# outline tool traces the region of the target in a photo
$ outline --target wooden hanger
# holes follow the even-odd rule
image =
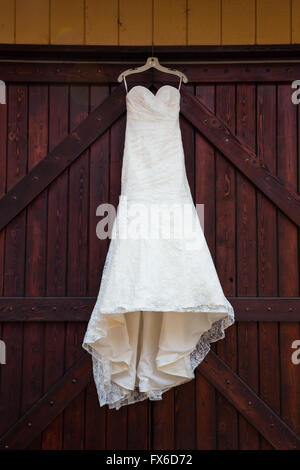
[[[128,75],[136,73],[140,73],[147,70],[151,68],[154,68],[165,73],[167,73],[175,75],[181,78],[185,84],[189,81],[186,75],[182,72],[178,70],[168,68],[160,64],[158,58],[156,57],[148,57],[146,63],[143,65],[132,69],[128,69],[121,73],[118,78],[118,82],[122,82],[124,77]]]

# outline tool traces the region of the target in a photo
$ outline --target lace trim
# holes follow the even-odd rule
[[[109,408],[118,410],[120,407],[141,401],[148,398],[152,401],[162,400],[162,394],[174,386],[172,385],[161,390],[153,390],[146,392],[142,392],[137,388],[133,390],[126,389],[111,381],[111,366],[110,361],[103,359],[86,341],[81,346],[92,355],[93,367],[93,374],[99,400],[100,406],[107,404]],[[210,350],[210,344],[224,338],[225,336],[224,330],[230,326],[235,322],[233,307],[228,302],[228,306],[202,306],[194,307],[193,310],[186,308],[181,308],[181,310],[174,309],[174,311],[187,311],[200,312],[210,310],[210,311],[222,308],[222,311],[228,315],[214,322],[209,330],[202,334],[196,345],[194,350],[190,354],[190,362],[193,371],[203,360]],[[130,312],[134,310],[120,309],[118,313]],[[185,381],[190,381],[190,378]]]

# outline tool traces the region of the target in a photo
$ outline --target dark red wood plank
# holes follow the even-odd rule
[[[68,50],[63,53],[53,50],[49,55],[52,62],[45,61],[46,54],[43,50],[41,45],[37,45],[39,50],[35,57],[41,57],[43,62],[38,63],[24,62],[24,58],[32,56],[20,51],[21,62],[0,62],[0,75],[2,80],[14,83],[22,82],[35,83],[59,83],[63,84],[70,83],[97,83],[105,85],[116,82],[117,78],[124,70],[124,57],[126,62],[131,62],[132,67],[137,66],[151,53],[151,48],[137,53],[122,49],[123,46],[102,46],[112,48],[103,54],[98,46],[93,54],[85,53],[84,46],[80,45],[81,51],[77,55],[79,63],[69,63],[72,54],[68,48],[77,46],[67,46]],[[182,57],[183,62],[189,58],[193,61],[198,60],[203,61],[203,57],[207,57],[202,64],[190,63],[177,63],[176,68],[181,70],[188,76],[190,83],[234,83],[238,81],[243,82],[284,82],[290,84],[293,80],[297,80],[300,74],[300,65],[291,59],[287,62],[262,63],[245,63],[250,51],[239,52],[240,63],[234,63],[214,64],[209,62],[215,59],[225,61],[225,54],[223,49],[215,53],[206,51],[205,56],[192,51],[190,44],[187,51],[179,52],[177,48],[186,46],[157,46],[157,52],[161,60],[176,62]],[[134,77],[135,81],[142,84],[150,84],[152,76],[151,70]],[[159,78],[159,82],[165,83],[166,75],[156,71],[155,77]],[[167,80],[177,86],[178,82],[178,77],[167,76]],[[66,62],[55,62],[58,56],[67,58]],[[105,63],[105,57],[111,62],[115,56],[118,63]],[[281,50],[279,55],[286,60],[286,52]],[[272,57],[278,59],[278,50],[273,52]],[[294,57],[298,58],[299,52],[295,50]],[[168,48],[161,53],[161,47]],[[171,51],[169,47],[174,47],[175,51]],[[83,63],[87,60],[91,60],[91,63]],[[4,47],[17,46],[8,44]],[[283,46],[298,46],[293,44]],[[97,64],[101,61],[101,67]],[[55,47],[51,45],[47,47]]]
[[[68,194],[68,240],[67,263],[67,289],[68,295],[87,295],[87,268],[88,252],[87,248],[88,214],[89,170],[89,151],[84,151],[69,169]],[[83,391],[68,407],[64,413],[64,436],[63,449],[84,449],[84,429],[85,395]],[[71,86],[70,91],[70,120],[69,127],[71,132],[87,117],[89,110],[89,89],[85,86]],[[81,357],[84,352],[81,346],[86,327],[83,323],[72,323],[67,324],[65,344],[66,351],[65,356],[66,367],[70,367],[73,363]]]
[[[196,387],[195,379],[191,381],[174,389],[175,397],[175,449],[196,449],[196,403],[195,399]],[[195,131],[192,125],[181,116],[180,119],[180,124],[184,151],[186,172],[193,200],[195,200]],[[186,89],[190,94],[194,95],[194,87],[191,86]],[[187,427],[190,431],[187,432]]]
[[[64,139],[41,161],[40,161],[26,177],[19,179],[17,184],[0,200],[0,231],[35,198],[73,162],[100,136],[122,115],[125,109],[124,91],[122,87],[115,91],[114,95],[106,100],[89,115],[86,119],[82,120],[80,125],[76,124],[72,129],[71,133]],[[15,138],[12,134],[10,138]]]
[[[236,176],[237,206],[237,296],[256,296],[257,276],[257,254],[256,237],[257,233],[256,218],[256,196],[255,187],[243,176],[238,171]],[[240,377],[249,384],[253,390],[258,391],[258,348],[257,323],[242,322],[237,325],[238,345],[238,369]],[[236,102],[237,124],[237,135],[251,150],[255,151],[256,133],[256,89],[254,84],[237,84]],[[240,415],[239,420],[239,434],[240,450],[259,449],[259,433]]]
[[[216,267],[224,292],[227,296],[236,294],[236,255],[235,251],[236,241],[235,236],[236,224],[235,215],[236,197],[235,193],[236,189],[236,173],[233,167],[221,154],[217,152],[216,157],[216,218],[217,222],[216,229]],[[238,416],[236,410],[228,403],[225,398],[218,393],[217,400],[217,415],[218,449],[238,449]],[[235,85],[221,85],[216,87],[216,113],[234,133],[235,130]],[[217,343],[217,351],[220,357],[234,370],[236,370],[237,364],[236,341],[236,325],[233,325],[230,329],[226,331],[226,338]]]
[[[68,174],[66,170],[48,187],[48,217],[47,250],[47,276],[46,295],[59,297],[66,294],[66,256],[67,224],[67,204]],[[64,360],[65,332],[65,324],[60,322],[46,324],[44,341],[45,349],[44,393],[63,375],[65,367]],[[68,133],[68,87],[63,85],[50,85],[49,90],[49,150],[53,149]],[[63,445],[63,417],[61,413],[45,430],[42,436],[42,448],[46,450],[61,450]],[[59,316],[63,311],[58,311]]]
[[[258,191],[257,200],[258,278],[258,296],[274,296],[278,295],[277,284],[277,264],[278,266],[276,207],[262,194]],[[278,365],[279,358],[278,339],[278,322],[259,322],[259,354],[260,376],[260,397],[276,411],[280,414],[280,375]],[[270,84],[258,84],[257,89],[257,152],[258,158],[263,160],[274,174],[276,173],[276,85]],[[272,449],[271,445],[262,437],[261,442],[261,450]]]
[[[116,208],[118,204],[121,187],[121,181],[122,161],[123,155],[126,124],[126,116],[124,116],[113,124],[110,130],[110,167],[109,182],[109,201]],[[107,408],[107,440],[106,445],[109,450],[114,449],[118,449],[122,450],[127,448],[127,419],[128,407],[124,406],[117,410]],[[112,94],[116,91],[112,88]],[[135,406],[133,403],[128,406]]]
[[[300,449],[300,438],[287,423],[266,404],[228,365],[213,352],[211,351],[200,365],[198,371],[210,380],[213,385],[220,391],[249,422],[278,450],[289,450]]]
[[[180,128],[182,137],[184,154],[185,158],[185,165],[188,181],[191,191],[193,198],[195,198],[195,142],[194,144],[195,136],[195,132],[193,126],[180,114]],[[186,88],[186,92],[194,96],[194,87],[190,86]]]
[[[96,214],[97,208],[100,204],[108,202],[109,198],[108,186],[109,184],[109,130],[90,147],[90,165],[89,206],[89,240],[88,247],[89,253],[88,276],[88,295],[97,297],[100,285],[101,274],[103,270],[108,244],[108,240],[98,240],[96,232],[96,228],[99,218]],[[106,437],[106,407],[100,407],[96,388],[94,382],[88,385],[86,392],[85,417],[85,449],[105,449]],[[109,91],[107,87],[99,86],[91,86],[91,111],[108,97]]]
[[[92,379],[92,373],[91,364],[87,355],[85,353],[71,368],[67,370],[63,377],[56,382],[27,412],[0,438],[0,449],[15,449],[24,450],[65,408],[74,398],[78,396]],[[76,433],[76,428],[73,432]]]
[[[47,192],[43,192],[27,209],[26,260],[26,285],[25,296],[41,296],[46,294],[46,238],[47,216]],[[44,344],[44,325],[32,322],[24,325],[23,372],[22,398],[21,403],[22,413],[25,413],[42,394],[43,390]],[[28,172],[47,155],[48,132],[48,87],[44,85],[34,85],[29,87],[28,93],[29,109],[28,136]],[[38,436],[30,445],[29,449],[39,449],[41,445],[41,436]]]
[[[2,368],[1,381],[1,395],[3,406],[0,432],[3,432],[19,418],[21,411],[22,381],[22,374],[23,324],[7,324],[3,327],[2,338],[6,345],[7,364]],[[26,175],[27,159],[27,130],[28,102],[27,95],[28,91],[26,85],[9,85],[8,90],[8,130],[7,153],[7,190],[11,188]],[[26,213],[22,212],[6,227],[5,244],[4,284],[3,293],[7,296],[23,296],[25,288],[24,272],[25,254]]]
[[[291,89],[289,85],[279,84],[277,92],[278,107],[277,128],[277,143],[278,147],[277,158],[277,166],[278,176],[284,180],[287,187],[297,192],[297,158],[297,107],[291,102]],[[281,416],[296,432],[300,434],[300,422],[299,418],[300,398],[299,366],[291,361],[292,343],[299,338],[299,325],[290,323],[289,324],[281,323],[280,328],[280,347],[281,393]],[[293,296],[299,294],[299,265],[298,230],[296,226],[282,214],[278,213],[278,258],[279,280],[279,295]]]
[[[268,197],[295,223],[300,226],[300,196],[289,187],[283,185],[282,180],[271,173],[263,162],[258,160],[256,154],[238,139],[227,124],[227,119],[225,115],[223,119],[218,117],[202,104],[199,98],[191,96],[189,92],[183,91],[181,98],[181,110],[184,116],[221,152],[225,155],[228,160],[263,192]]]
[[[196,187],[195,191],[196,197],[196,204],[204,204],[204,234],[213,259],[215,262],[215,239],[216,231],[215,196],[215,152],[214,148],[200,133],[196,133],[195,141],[196,149],[195,173]],[[216,449],[216,392],[214,387],[200,374],[196,374],[196,415],[197,413],[196,429],[197,449],[202,449],[211,450]],[[213,112],[215,108],[215,89],[214,85],[200,85],[196,87],[196,96],[199,96],[205,105]],[[211,346],[212,350],[216,350],[214,342]]]
[[[152,447],[150,447],[154,450],[170,450],[175,449],[175,405],[174,388],[173,388],[163,394],[163,399],[160,401],[156,401],[152,403]]]

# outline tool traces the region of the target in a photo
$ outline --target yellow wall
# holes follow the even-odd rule
[[[300,0],[0,0],[0,43],[39,44],[116,45],[191,45],[254,44],[277,44],[300,43]]]

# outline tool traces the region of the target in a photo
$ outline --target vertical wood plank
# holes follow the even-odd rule
[[[7,362],[1,372],[1,396],[4,404],[0,424],[0,432],[4,432],[20,417],[21,409],[23,350],[23,323],[8,323],[3,326],[2,339],[6,345]],[[27,162],[27,139],[28,91],[25,85],[8,85],[8,127],[7,156],[7,190],[11,189],[26,174]],[[25,289],[24,269],[25,263],[25,257],[26,211],[23,211],[6,226],[5,249],[5,256],[4,296],[23,296]]]
[[[299,43],[300,41],[300,17],[299,13],[300,9],[300,0],[292,0],[292,35],[291,42],[294,43]]]
[[[88,278],[88,296],[93,296],[97,297],[100,285],[101,273],[103,271],[108,245],[108,240],[98,240],[96,233],[96,227],[99,220],[96,214],[97,207],[101,204],[109,202],[109,130],[90,147],[90,179],[89,202],[89,255]],[[100,408],[96,388],[94,382],[88,385],[86,392],[85,433],[85,449],[105,449],[106,437],[106,406]],[[109,91],[107,87],[99,86],[91,86],[91,111],[108,97]]]
[[[122,161],[123,155],[126,124],[126,116],[124,115],[116,122],[112,126],[110,130],[110,168],[109,191],[109,201],[117,209],[121,187],[121,181]],[[107,409],[107,450],[116,449],[123,450],[127,448],[127,421],[128,406],[122,406],[119,410],[111,409]],[[128,405],[132,407],[136,405]]]
[[[22,0],[16,0],[16,43],[23,44],[49,44],[49,0],[26,0],[26,3]]]
[[[67,0],[51,0],[50,7],[50,44],[84,44],[84,0],[73,0],[70,2]]]
[[[216,267],[224,292],[225,296],[232,296],[236,295],[236,255],[235,251],[236,241],[235,237],[236,227],[235,213],[236,201],[236,179],[235,170],[232,166],[218,151],[216,154],[216,218],[217,222],[216,231]],[[227,402],[225,398],[218,393],[217,398],[217,413],[218,449],[238,449],[238,418],[236,410]],[[235,133],[235,85],[218,85],[216,88],[216,113],[227,125]],[[235,371],[237,366],[236,341],[236,324],[225,332],[226,338],[217,343],[217,351],[220,357]]]
[[[154,35],[154,44],[159,45],[186,45],[186,0],[154,0],[154,21],[153,25]]]
[[[222,0],[222,24],[221,28],[222,34],[221,42],[223,45],[242,44],[255,44],[255,0]]]
[[[7,117],[8,108],[7,99],[6,104],[0,104],[0,198],[4,196],[6,192],[6,183],[7,161],[7,125],[8,115]],[[0,295],[3,296],[4,294],[4,266],[5,244],[5,229],[0,232]],[[4,329],[4,324],[0,323],[0,337],[1,341],[3,338],[2,334]],[[3,364],[0,369],[0,393],[2,393],[1,375],[4,367]],[[0,433],[4,430],[0,424]]]
[[[46,244],[47,222],[47,190],[39,195],[27,208],[26,261],[26,281],[25,296],[45,296],[46,266]],[[38,322],[24,323],[23,377],[21,410],[23,414],[39,399],[43,392],[44,326]],[[29,112],[28,135],[28,172],[47,155],[48,129],[48,86],[32,85],[29,88]],[[40,448],[42,438],[38,437],[30,444],[29,449],[35,449]]]
[[[278,99],[277,136],[278,141],[277,166],[278,176],[284,180],[286,185],[297,192],[298,177],[297,172],[297,107],[291,102],[291,89],[289,84],[278,84]],[[281,322],[280,327],[280,354],[281,376],[281,413],[284,420],[298,433],[300,429],[299,417],[300,401],[299,367],[291,361],[292,350],[291,346],[294,340],[299,339],[299,324]],[[298,232],[297,227],[285,216],[278,212],[278,240],[279,296],[299,296]]]
[[[150,405],[149,400],[144,400],[134,404],[128,408],[128,442],[127,446],[128,450],[144,450],[148,449],[148,433],[149,413],[151,409]]]
[[[291,40],[291,4],[290,0],[257,0],[257,5],[256,9],[257,13],[256,20],[256,40],[257,44],[289,44]]]
[[[47,245],[47,273],[46,296],[66,296],[66,278],[67,200],[68,172],[64,171],[48,188],[48,222]],[[45,359],[44,392],[56,382],[64,374],[65,323],[54,323],[50,322],[45,325]],[[50,85],[49,90],[49,150],[53,149],[68,133],[68,85]],[[47,427],[42,436],[42,448],[49,450],[61,450],[63,443],[63,415],[61,414]]]
[[[187,45],[217,45],[221,44],[221,0],[211,0],[208,2],[205,0],[188,0],[187,5],[188,5],[187,18]]]
[[[0,197],[6,194],[6,183],[7,161],[7,125],[8,115],[7,117],[8,109],[8,103],[2,104],[0,106]],[[4,264],[5,242],[5,229],[0,232],[0,295],[3,295],[4,285]]]
[[[175,449],[175,415],[174,411],[175,407],[174,388],[173,388],[163,394],[163,400],[152,403],[152,450],[170,450]]]
[[[148,45],[152,44],[152,4],[153,4],[152,0],[143,0],[143,2],[136,0],[120,0],[120,9],[119,16],[120,20],[119,31],[119,45],[130,45],[134,46],[143,45]]]
[[[0,43],[7,44],[11,44],[15,42],[15,2],[8,0],[0,0],[0,9],[1,13],[0,20]]]
[[[86,150],[73,164],[69,170],[68,205],[68,237],[67,292],[69,296],[85,296],[87,292],[87,242],[89,178],[89,150]],[[85,391],[82,391],[67,408],[64,412],[64,449],[84,449],[84,419]],[[73,131],[81,121],[87,117],[89,110],[89,90],[87,86],[79,86],[70,87],[70,127],[69,131]],[[67,368],[71,367],[85,352],[81,346],[86,327],[86,323],[68,323],[66,331],[66,352],[65,359]]]
[[[191,126],[187,120],[180,115],[180,128],[182,137],[184,154],[185,158],[185,165],[188,181],[193,199],[195,200],[195,142],[195,138],[193,126]],[[191,95],[195,94],[192,86],[185,88]]]
[[[255,188],[244,176],[237,172],[237,251],[237,296],[256,296],[257,276],[257,250],[256,237],[257,233],[256,216],[256,195]],[[239,322],[237,327],[238,337],[238,369],[240,377],[254,390],[258,392],[258,349],[257,322]],[[254,84],[237,84],[237,134],[249,148],[255,152],[256,134],[256,89]],[[240,450],[259,449],[259,433],[243,417],[239,415],[239,434]]]
[[[216,228],[215,199],[215,153],[214,148],[200,133],[196,133],[195,150],[195,175],[196,187],[195,191],[196,203],[200,204],[204,204],[204,232],[207,243],[213,259],[215,262],[215,232]],[[196,378],[196,429],[197,449],[210,450],[216,449],[216,394],[215,389],[204,377],[197,373]],[[196,87],[196,94],[209,109],[213,112],[215,111],[215,89],[214,85],[200,85]],[[215,343],[212,343],[211,350],[215,350]]]
[[[196,423],[195,418],[196,414],[195,399],[195,393],[196,383],[194,379],[185,384],[175,387],[174,391],[175,395],[175,449],[196,449]],[[185,160],[185,165],[190,188],[193,199],[195,200],[195,132],[193,127],[180,115],[180,124]],[[194,91],[193,87],[188,87],[187,89],[189,93],[193,95]],[[187,428],[189,428],[189,432],[185,432]]]
[[[118,45],[118,0],[112,0],[108,1],[102,0],[85,0],[85,44],[90,45],[96,44],[103,45]]]
[[[277,267],[278,263],[277,248],[277,235],[276,208],[264,195],[258,192],[257,197],[258,263],[258,296],[276,296],[278,292],[277,287]],[[280,412],[280,388],[278,336],[278,326],[276,322],[259,322],[259,329],[260,397],[279,414]],[[276,84],[258,84],[257,89],[257,157],[264,162],[272,172],[276,175]],[[261,438],[261,449],[265,450],[273,448],[265,439]]]

